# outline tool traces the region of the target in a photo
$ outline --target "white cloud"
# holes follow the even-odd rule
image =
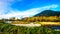
[[[10,7],[14,2],[19,1],[23,1],[21,0],[0,0],[0,14],[3,14],[9,11],[10,13],[11,7]]]
[[[11,12],[7,14],[2,14],[4,13],[0,14],[0,18],[7,18],[14,17],[18,18],[23,17],[29,17],[30,15],[30,17],[38,13],[39,13],[44,10],[48,10],[52,8],[57,8],[59,6],[54,4],[51,5],[42,7],[34,8],[24,11],[12,10],[13,9],[8,10]]]
[[[4,18],[16,17],[20,18],[21,17],[27,17],[32,16],[36,14],[42,12],[40,11],[47,10],[53,8],[57,8],[59,6],[55,4],[54,4],[47,6],[42,7],[34,8],[24,11],[13,10],[10,6],[13,2],[17,1],[15,0],[0,0],[0,19],[3,18]],[[23,1],[21,0],[16,0],[19,1]],[[9,13],[6,12],[10,11],[9,12]],[[6,13],[8,14],[5,14]]]
[[[1,14],[8,11],[10,7],[11,3],[12,4],[14,0],[0,0],[0,14]]]

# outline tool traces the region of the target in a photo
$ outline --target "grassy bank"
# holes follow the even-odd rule
[[[60,31],[56,31],[46,26],[34,27],[30,27],[18,26],[13,25],[6,23],[0,23],[0,34],[2,33],[5,34],[60,34]]]

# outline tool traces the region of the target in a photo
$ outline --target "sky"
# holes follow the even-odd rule
[[[14,17],[18,18],[31,17],[45,10],[49,10],[60,11],[59,8],[60,10],[60,0],[0,0],[0,19],[3,18],[9,18]]]

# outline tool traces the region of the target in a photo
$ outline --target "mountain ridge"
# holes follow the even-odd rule
[[[35,15],[36,16],[60,16],[60,11],[56,11],[50,10],[44,10],[46,11],[42,11],[42,12]]]

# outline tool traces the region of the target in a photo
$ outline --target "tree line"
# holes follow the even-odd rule
[[[10,19],[1,19],[0,21],[5,21],[3,22],[8,21],[12,21],[12,23],[14,23],[18,24],[16,23],[20,24],[18,23],[23,24],[27,24],[33,22],[60,22],[60,16],[38,16],[34,17],[27,17],[20,19],[15,19],[15,17],[14,17]]]

